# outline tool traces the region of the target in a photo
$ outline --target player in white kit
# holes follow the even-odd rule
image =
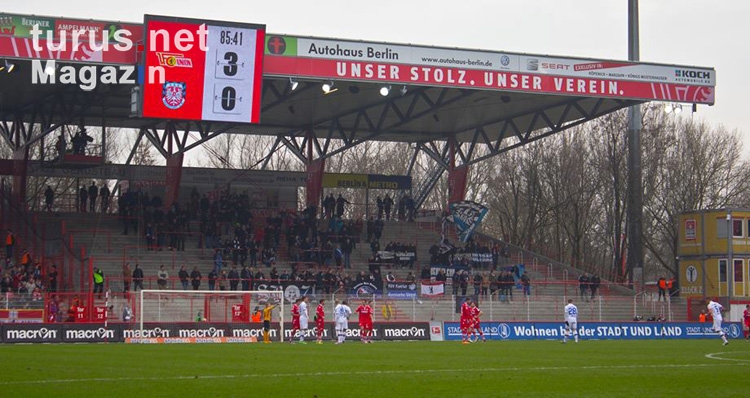
[[[336,344],[340,344],[344,343],[346,334],[346,330],[348,329],[348,319],[352,313],[347,301],[345,299],[342,303],[337,305],[334,310],[335,323],[335,327],[337,335],[337,340]]]
[[[719,303],[715,302],[708,298],[704,299],[707,304],[707,308],[709,312],[713,319],[713,330],[719,334],[723,341],[723,345],[728,345],[729,343],[725,333],[722,328],[722,312],[724,311],[724,307]]]
[[[573,304],[573,300],[569,299],[567,304],[564,308],[564,316],[566,328],[564,334],[563,343],[566,343],[572,331],[574,338],[574,340],[577,344],[578,340],[577,321],[578,311],[577,306]]]
[[[300,339],[299,337],[300,344],[306,344],[304,340],[307,332],[309,319],[308,310],[308,298],[305,296],[303,296],[299,305],[300,319]]]

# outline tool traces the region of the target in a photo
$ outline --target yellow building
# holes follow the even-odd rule
[[[678,253],[680,294],[684,297],[722,297],[745,298],[750,297],[750,284],[748,280],[748,268],[750,261],[750,209],[719,209],[683,213],[679,216]],[[731,233],[731,239],[727,238]]]

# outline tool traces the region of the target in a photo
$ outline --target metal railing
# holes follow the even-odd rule
[[[531,322],[562,322],[564,307],[567,303],[567,297],[551,296],[518,296],[513,299],[496,294],[488,297],[478,297],[478,306],[483,311],[482,321]],[[450,295],[435,297],[429,297],[418,295],[409,299],[402,299],[375,295],[371,304],[375,310],[375,322],[433,321],[457,321],[459,317],[458,309],[464,297]],[[635,300],[629,297],[598,296],[590,300],[574,300],[579,310],[579,321],[584,322],[665,321],[685,321],[688,319],[675,319],[668,304],[649,301],[642,303],[640,298]],[[91,315],[77,321],[82,322],[96,322],[102,319],[93,316],[93,308],[112,304],[119,305],[127,303],[133,308],[137,308],[135,291],[112,291],[108,299],[101,295],[90,292],[78,293],[52,293],[45,295],[43,301],[32,301],[27,297],[23,303],[0,305],[0,309],[27,309],[29,301],[35,303],[33,308],[49,308],[51,299],[56,300],[58,308],[67,308],[74,298],[79,298],[85,307],[89,308]],[[336,301],[349,300],[350,305],[356,307],[362,298],[340,289],[332,290],[333,294],[322,291],[307,293],[313,302],[320,298],[330,299],[332,304]],[[166,290],[183,290],[179,278],[170,277]],[[157,288],[156,277],[144,278],[144,288],[153,289]],[[241,294],[245,291],[237,289],[237,294]],[[632,314],[643,315],[636,319]],[[205,282],[200,290],[205,291]],[[225,292],[233,291],[226,288]],[[251,285],[251,289],[257,286]]]

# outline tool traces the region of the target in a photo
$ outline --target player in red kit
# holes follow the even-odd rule
[[[744,331],[744,336],[746,340],[750,339],[750,305],[746,305],[745,309],[743,313],[744,325],[743,329]]]
[[[370,343],[373,341],[371,340],[373,329],[373,309],[369,304],[369,300],[363,300],[362,304],[355,310],[359,315],[360,336],[362,343]]]
[[[476,302],[472,301],[470,306],[472,311],[471,324],[472,322],[471,331],[475,337],[474,342],[475,342],[480,338],[476,336],[477,331],[481,337],[484,343],[486,339],[481,328],[480,316],[484,313],[477,307]]]
[[[292,327],[290,339],[290,343],[294,343],[294,339],[296,335],[300,330],[300,312],[299,305],[300,299],[295,300],[291,310],[292,320]]]
[[[316,326],[317,339],[316,344],[323,344],[322,338],[325,326],[325,308],[324,310],[325,299],[319,299],[319,305],[317,306],[315,318]]]
[[[462,344],[469,344],[468,338],[471,326],[472,312],[470,304],[470,299],[466,298],[464,302],[461,306],[460,317],[460,327],[462,334]]]

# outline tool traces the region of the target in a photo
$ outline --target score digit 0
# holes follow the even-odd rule
[[[236,102],[243,103],[243,96],[237,97],[236,89],[232,86],[225,86],[221,91],[221,96],[214,95],[214,101],[220,100],[221,108],[225,111],[230,112],[236,108]]]

